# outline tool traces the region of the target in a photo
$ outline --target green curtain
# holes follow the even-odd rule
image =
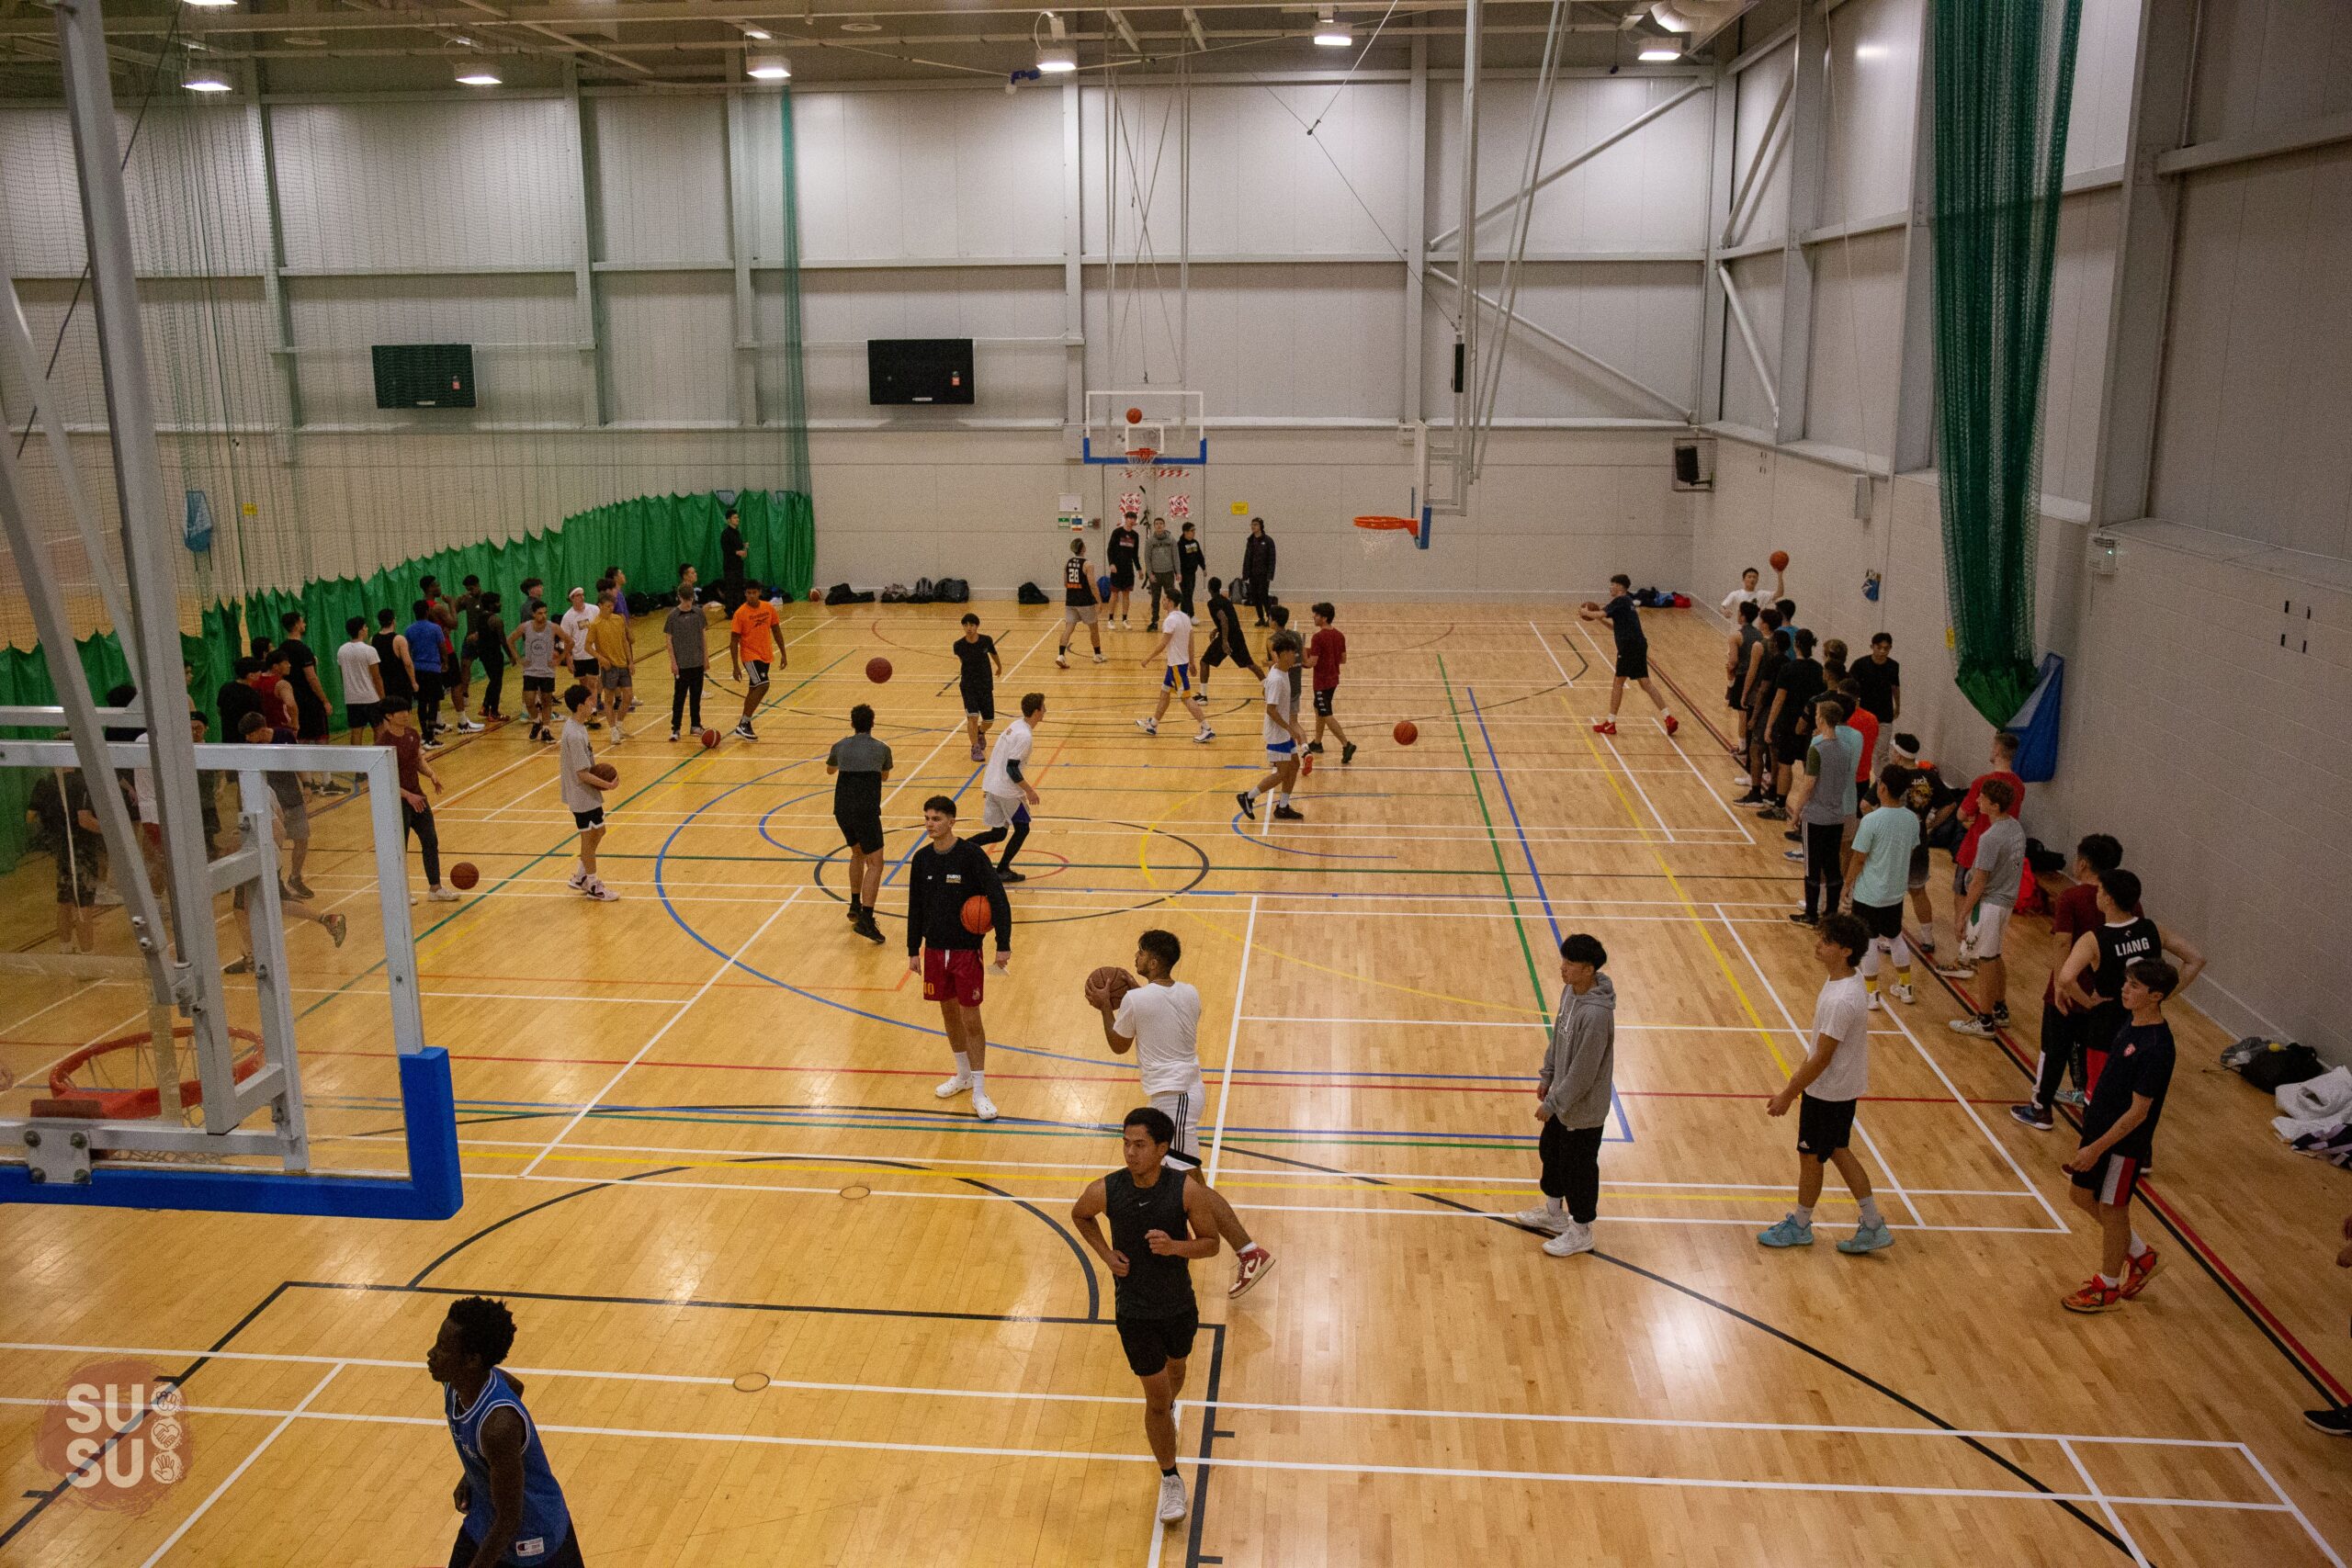
[[[1932,0],[1935,164],[1933,279],[1942,531],[1958,686],[1980,713],[1996,726],[2007,724],[2033,689],[2036,666],[2033,633],[2040,428],[2054,253],[2081,0]]]
[[[344,708],[339,670],[333,656],[349,617],[361,616],[373,626],[376,610],[389,605],[404,624],[421,577],[433,574],[452,595],[469,573],[501,593],[510,628],[522,597],[517,585],[527,577],[542,578],[558,604],[571,585],[590,587],[608,566],[619,565],[633,592],[661,595],[670,591],[681,562],[694,562],[706,581],[716,581],[724,510],[713,492],[634,499],[579,513],[554,529],[500,543],[476,543],[411,558],[361,579],[314,580],[294,592],[268,591],[203,611],[200,634],[182,637],[184,654],[194,672],[189,694],[213,718],[215,740],[221,740],[213,697],[254,635],[279,638],[282,614],[299,608],[308,619],[308,639],[320,656],[319,673],[338,728]],[[750,549],[750,573],[789,601],[805,599],[812,583],[814,554],[813,509],[805,491],[741,491],[736,499]],[[45,706],[57,701],[42,649],[0,648],[0,703]],[[13,869],[26,849],[30,770],[0,768],[0,873]],[[130,675],[111,631],[84,638],[76,648],[93,692],[100,696]]]

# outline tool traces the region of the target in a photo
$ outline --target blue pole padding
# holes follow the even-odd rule
[[[444,1049],[429,1048],[399,1057],[410,1176],[406,1179],[276,1174],[261,1170],[186,1169],[102,1161],[94,1165],[87,1184],[35,1183],[27,1167],[0,1166],[0,1201],[382,1219],[442,1220],[456,1214],[463,1202],[450,1066]]]
[[[2054,652],[2043,656],[2035,689],[2015,716],[2007,728],[2019,738],[2019,747],[2015,765],[2018,777],[2028,783],[2041,783],[2053,779],[2058,763],[2065,660]]]

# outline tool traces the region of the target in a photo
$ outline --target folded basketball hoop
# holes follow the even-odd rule
[[[63,1114],[85,1113],[79,1107],[95,1107],[99,1117],[130,1119],[152,1117],[160,1111],[162,1101],[153,1033],[142,1032],[99,1042],[76,1051],[54,1065],[49,1073],[49,1088]],[[232,1027],[227,1033],[238,1043],[232,1068],[235,1081],[243,1082],[262,1066],[262,1038],[250,1031]],[[177,1072],[187,1075],[194,1066],[193,1051],[181,1051],[179,1043],[193,1039],[192,1026],[183,1025],[175,1028],[172,1053]],[[188,1075],[178,1085],[182,1109],[198,1107],[204,1096],[200,1078]]]

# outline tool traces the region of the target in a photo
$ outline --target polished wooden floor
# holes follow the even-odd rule
[[[1833,1251],[1852,1208],[1828,1198],[1824,1246],[1774,1255],[1752,1239],[1788,1202],[1793,1128],[1763,1113],[1801,1043],[1816,980],[1779,834],[1728,807],[1730,767],[1705,727],[1668,738],[1637,692],[1613,740],[1589,730],[1607,692],[1602,649],[1558,606],[1344,607],[1355,765],[1325,758],[1278,831],[1239,821],[1230,796],[1261,756],[1250,683],[1216,682],[1216,742],[1143,739],[1145,633],[1112,633],[1113,663],[1054,670],[1051,612],[983,604],[1009,666],[999,701],[1050,694],[1033,772],[1043,794],[1010,976],[989,982],[994,1125],[932,1097],[945,1052],[899,952],[849,935],[822,757],[853,702],[875,701],[899,762],[887,806],[893,852],[911,848],[924,795],[978,795],[952,689],[953,609],[791,607],[789,659],[754,744],[668,747],[656,717],[623,746],[605,873],[623,901],[592,905],[564,888],[573,840],[548,752],[505,727],[444,752],[443,842],[483,876],[460,905],[418,907],[428,1035],[455,1059],[469,1188],[464,1213],[440,1225],[19,1208],[0,1213],[0,1562],[430,1565],[447,1554],[455,1464],[421,1358],[451,1294],[503,1293],[521,1323],[515,1354],[592,1564],[887,1563],[2323,1563],[2352,1542],[2352,1453],[2300,1423],[2346,1372],[2345,1277],[2331,1269],[2344,1178],[2280,1149],[2258,1095],[2208,1069],[2221,1032],[2189,1010],[2143,1230],[2167,1264],[2139,1303],[2104,1318],[2058,1309],[2095,1255],[2057,1167],[2074,1140],[2012,1123],[2048,941],[2026,920],[2010,1046],[1949,1034],[1957,1001],[1928,979],[1919,1006],[1878,1015],[1863,1143],[1898,1244],[1860,1259]],[[1225,1260],[1197,1268],[1207,1318],[1181,1426],[1194,1513],[1165,1532],[1103,1278],[1063,1219],[1080,1183],[1114,1164],[1133,1069],[1106,1054],[1080,981],[1154,923],[1179,932],[1204,999],[1215,1178],[1281,1262],[1259,1291],[1228,1305]],[[307,1083],[323,1166],[397,1169],[401,1153],[359,810],[322,812],[309,880],[355,918],[349,946],[295,931]],[[1617,1089],[1596,1253],[1559,1261],[1498,1218],[1534,1192],[1530,1097],[1562,934],[1601,937],[1620,996]],[[185,1379],[190,1469],[142,1511],[110,1510],[60,1484],[37,1437],[78,1368],[125,1358]],[[19,1075],[141,1019],[132,992],[0,976],[0,1052]],[[1656,663],[1717,723],[1720,633],[1702,614],[1652,615]],[[0,931],[30,946],[48,931],[49,866],[34,861],[0,888]],[[645,694],[667,694],[650,636]]]

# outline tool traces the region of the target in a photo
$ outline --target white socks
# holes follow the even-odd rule
[[[1863,1228],[1876,1228],[1884,1224],[1874,1196],[1862,1198],[1859,1201],[1860,1223]]]
[[[974,1077],[967,1054],[961,1051],[953,1052],[957,1075],[958,1078],[970,1079]]]
[[[974,1097],[984,1098],[985,1075],[984,1071],[975,1069],[967,1071]]]
[[[1566,1213],[1565,1199],[1558,1197],[1546,1197],[1546,1213],[1553,1217],[1559,1217]]]

